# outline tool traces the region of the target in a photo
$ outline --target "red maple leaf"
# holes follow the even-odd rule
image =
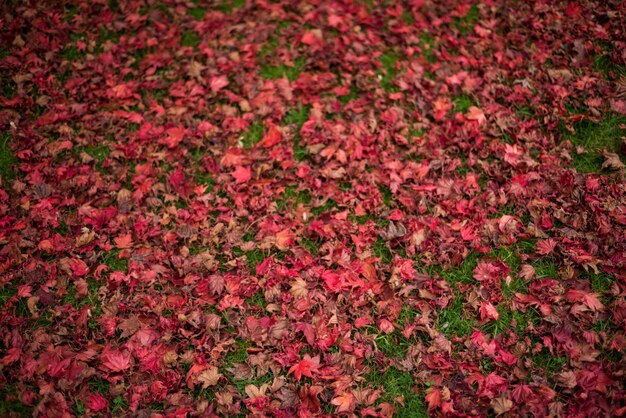
[[[228,85],[229,85],[229,81],[227,77],[223,75],[220,76],[212,77],[210,81],[210,87],[213,92],[217,92]]]
[[[430,392],[426,395],[425,400],[427,401],[429,405],[429,409],[434,409],[440,406],[441,404],[442,399],[442,395],[441,391],[437,388],[432,388]]]
[[[114,350],[112,351],[106,351],[102,356],[102,364],[112,372],[120,372],[129,368],[131,364],[131,354],[127,351],[120,351]]]
[[[237,184],[245,183],[251,179],[251,172],[250,168],[241,166],[242,165],[238,165],[237,167],[236,165],[235,171],[231,173]]]
[[[302,376],[313,377],[313,372],[317,372],[320,366],[320,357],[316,356],[312,358],[307,354],[305,354],[302,360],[295,364],[289,369],[288,374],[293,373],[298,381],[300,380]]]
[[[544,240],[539,240],[536,245],[536,252],[539,254],[543,255],[547,255],[553,252],[556,247],[557,243],[557,241],[553,239],[548,239]]]
[[[88,396],[88,400],[85,405],[91,410],[95,412],[98,412],[107,408],[108,407],[108,403],[107,399],[102,396],[101,394],[97,393],[90,393]]]
[[[182,124],[181,126],[169,128],[166,131],[167,136],[160,141],[160,143],[165,144],[168,148],[172,149],[178,146],[183,139],[186,131]]]
[[[499,314],[493,304],[492,304],[488,302],[483,302],[481,303],[480,312],[481,320],[491,319],[496,320],[498,320],[499,316]]]
[[[582,303],[586,306],[593,311],[599,311],[604,309],[604,306],[600,300],[593,294],[580,290],[570,289],[565,295],[566,299],[570,302],[578,302]]]
[[[275,125],[271,125],[268,131],[263,138],[257,145],[258,146],[266,148],[269,148],[279,143],[282,139],[282,135],[279,129]]]

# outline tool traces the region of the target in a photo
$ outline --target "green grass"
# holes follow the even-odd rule
[[[454,109],[456,112],[460,112],[464,114],[468,112],[469,107],[478,105],[477,104],[474,99],[470,96],[466,94],[461,94],[453,99]]]
[[[452,286],[459,282],[469,284],[473,284],[477,283],[473,276],[473,271],[476,267],[481,256],[475,252],[471,252],[465,259],[458,268],[454,268],[447,270],[440,271],[441,276]]]
[[[476,321],[473,313],[469,316],[464,309],[464,297],[456,288],[456,283],[473,284],[477,283],[473,276],[473,272],[481,256],[475,252],[471,252],[465,259],[459,267],[446,270],[442,270],[438,267],[431,268],[429,274],[438,274],[450,284],[454,297],[453,302],[446,307],[438,311],[437,329],[449,338],[455,335],[461,337],[471,334],[473,331],[472,327],[476,327]]]
[[[438,311],[437,329],[448,338],[452,338],[453,336],[462,337],[469,335],[473,332],[473,327],[476,327],[476,322],[474,318],[470,317],[465,313],[463,297],[459,292],[455,290],[453,303]]]
[[[544,372],[546,376],[550,378],[556,373],[560,372],[563,367],[567,364],[567,359],[563,357],[556,355],[551,354],[548,349],[544,348],[542,351],[530,357],[533,363],[533,366],[539,368]]]
[[[528,324],[532,324],[533,326],[537,327],[541,321],[541,317],[538,311],[533,308],[527,308],[525,312],[517,311],[511,311],[505,302],[502,302],[496,307],[500,318],[487,322],[479,328],[486,334],[493,336],[505,333],[511,330],[519,335],[523,335]]]
[[[372,248],[376,257],[381,259],[381,264],[390,264],[393,258],[393,254],[387,243],[383,238],[379,237],[373,244]]]
[[[0,61],[10,55],[10,51],[11,52],[9,48],[5,46],[1,46],[3,47],[0,47]]]
[[[95,146],[84,147],[84,151],[93,158],[101,165],[107,157],[108,158],[110,154],[110,150],[109,146],[105,145],[99,145]]]
[[[10,283],[8,283],[0,287],[0,308],[5,306],[7,301],[8,300],[17,294],[17,287]]]
[[[378,187],[381,194],[381,197],[383,202],[385,206],[390,207],[392,203],[394,200],[393,194],[389,188],[383,185],[379,185]]]
[[[263,58],[274,55],[280,43],[278,38],[273,37],[273,38],[268,39],[265,43],[262,44],[258,52],[258,56],[259,58]]]
[[[360,92],[358,88],[352,85],[350,85],[348,94],[342,96],[338,96],[338,100],[343,106],[347,105],[350,101],[356,100],[360,98]]]
[[[16,174],[14,167],[17,162],[17,160],[14,155],[13,152],[9,146],[10,136],[8,132],[3,132],[0,136],[0,176],[4,182],[7,180],[11,180],[15,178]]]
[[[111,12],[115,12],[119,11],[120,7],[119,4],[119,0],[108,0],[107,3],[108,6]]]
[[[246,261],[251,271],[251,274],[256,274],[256,266],[264,261],[266,257],[266,253],[262,250],[257,248],[251,251],[245,252],[246,256]]]
[[[461,35],[469,35],[473,31],[475,23],[476,23],[480,16],[480,12],[477,6],[473,4],[464,17],[456,17],[454,20],[454,27],[459,31]]]
[[[617,327],[615,323],[610,319],[605,319],[607,320],[599,320],[594,323],[591,328],[593,331],[598,332],[606,332],[617,331],[619,327]]]
[[[549,278],[558,279],[560,275],[558,267],[552,259],[543,257],[539,259],[528,262],[533,267],[538,278]]]
[[[580,121],[574,125],[575,133],[569,137],[572,143],[577,146],[581,146],[588,152],[581,154],[577,154],[575,150],[572,153],[573,162],[572,167],[578,171],[586,173],[603,171],[602,166],[604,159],[601,153],[603,148],[621,155],[622,137],[626,135],[626,129],[621,127],[626,125],[626,116],[610,115],[598,123],[586,120]],[[621,160],[626,163],[626,160],[622,154]]]
[[[93,310],[98,314],[93,316],[95,317],[99,316],[101,309],[98,302],[97,295],[100,285],[94,278],[90,277],[86,279],[88,290],[88,294],[82,297],[78,297],[76,289],[74,285],[68,286],[67,293],[63,297],[62,302],[78,308],[85,305],[89,305],[97,308]]]
[[[13,98],[17,93],[17,85],[13,79],[7,75],[5,76],[0,76],[0,87],[2,96],[6,98]]]
[[[136,51],[131,54],[134,59],[133,63],[131,65],[132,68],[136,70],[138,69],[141,62],[148,54],[153,52],[153,48],[145,47],[147,48],[140,48],[136,50]],[[168,93],[166,89],[166,95],[169,95],[169,91]]]
[[[389,334],[380,334],[376,337],[375,342],[378,349],[388,358],[404,358],[408,349],[411,345],[411,342],[404,337],[398,329]]]
[[[63,20],[67,22],[69,22],[73,21],[75,17],[78,13],[78,9],[74,5],[70,4],[66,4],[64,5],[65,11],[65,15],[63,16]]]
[[[319,251],[319,246],[316,242],[305,237],[300,237],[299,239],[300,245],[306,249],[312,255],[317,255]]]
[[[265,375],[255,378],[247,380],[240,380],[232,378],[231,381],[233,385],[238,390],[241,395],[245,395],[245,387],[249,385],[253,385],[259,388],[264,384],[268,384],[270,387],[274,379],[274,374],[269,370]]]
[[[127,409],[128,409],[129,405],[127,400],[126,400],[121,394],[113,399],[111,406],[111,410],[114,415],[117,413],[118,414]]]
[[[310,192],[309,194],[308,190],[297,191],[297,186],[287,186],[285,190],[277,201],[277,205],[278,209],[282,211],[287,208],[297,208],[300,204],[307,205],[310,203],[311,199]]]
[[[330,198],[327,198],[321,206],[316,206],[311,208],[311,212],[316,216],[318,216],[322,214],[330,212],[332,209],[338,207],[338,205],[336,201]]]
[[[246,132],[245,132],[241,141],[245,148],[251,148],[262,140],[265,130],[263,123],[258,121],[251,124]]]
[[[394,368],[390,368],[382,372],[375,370],[364,376],[367,385],[377,388],[382,388],[384,392],[379,400],[380,403],[384,402],[395,403],[395,397],[404,396],[404,406],[396,404],[398,409],[393,417],[428,417],[428,410],[423,399],[425,395],[416,393],[415,386],[415,380],[411,374]]]
[[[402,12],[401,17],[401,18],[406,25],[408,26],[412,25],[415,21],[413,14],[409,11],[406,10]]]
[[[227,367],[230,367],[234,364],[244,364],[248,357],[247,347],[248,348],[252,347],[252,343],[245,340],[237,339],[234,346],[233,350],[228,352],[224,357],[224,362]]]
[[[596,55],[593,59],[593,63],[595,71],[602,73],[604,77],[608,80],[616,80],[622,77],[626,77],[626,66],[618,64],[611,59],[610,53],[602,53],[604,54]]]
[[[115,43],[118,42],[122,34],[122,33],[104,28],[101,28],[99,34],[98,33],[98,37],[97,41],[99,45],[107,41],[111,41]]]
[[[264,312],[267,305],[267,302],[263,293],[260,289],[257,293],[256,293],[251,297],[247,299],[250,304],[258,306]]]
[[[195,183],[198,185],[206,185],[207,187],[208,192],[213,192],[216,184],[214,179],[211,173],[203,173],[198,171],[196,174],[195,179]]]
[[[259,74],[262,78],[269,79],[278,79],[284,76],[291,82],[295,81],[299,76],[301,72],[305,67],[306,63],[304,58],[301,57],[294,60],[294,66],[288,66],[284,64],[272,65],[262,65],[260,69]]]
[[[536,113],[534,108],[532,106],[524,105],[523,106],[519,106],[514,108],[515,113],[520,117],[524,119],[534,117]]]
[[[3,384],[0,388],[0,416],[31,416],[33,413],[33,407],[25,405],[19,400],[19,390],[15,385],[7,384]]]
[[[180,44],[184,47],[189,47],[194,48],[194,49],[198,47],[200,41],[198,35],[195,31],[191,30],[186,30],[182,32],[181,40]]]
[[[381,85],[385,91],[391,92],[392,91],[396,91],[397,89],[393,82],[397,74],[396,64],[399,60],[399,56],[393,51],[389,50],[383,53],[379,58],[382,67],[382,71],[379,72],[380,79]]]
[[[284,124],[293,126],[293,145],[292,147],[295,161],[302,161],[309,156],[308,151],[300,144],[301,138],[300,131],[304,123],[309,119],[310,111],[310,106],[301,106],[292,108],[282,117],[282,123]]]
[[[214,8],[217,10],[222,12],[223,13],[228,14],[232,13],[235,9],[241,8],[246,5],[246,0],[223,0]]]
[[[592,291],[596,293],[601,293],[609,291],[612,287],[616,280],[614,276],[604,273],[598,274],[589,274],[582,277],[585,278],[589,278],[591,285]]]
[[[196,20],[200,21],[204,19],[204,17],[208,10],[205,8],[196,6],[196,7],[189,9],[188,14],[194,18]]]
[[[120,249],[113,249],[105,254],[103,259],[103,263],[109,267],[111,271],[121,271],[126,272],[128,268],[128,259],[119,259]]]
[[[427,32],[423,32],[420,36],[419,40],[419,44],[421,51],[422,49],[422,54],[427,62],[432,64],[437,61],[435,53],[435,47],[436,41],[434,37]]]
[[[83,55],[82,53],[78,51],[76,47],[72,45],[68,45],[70,46],[66,46],[61,54],[61,57],[69,61],[76,61],[80,59]]]

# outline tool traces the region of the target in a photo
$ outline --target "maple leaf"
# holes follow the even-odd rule
[[[499,316],[499,314],[496,309],[491,303],[487,302],[482,302],[481,305],[480,310],[481,320],[489,319],[498,320]]]
[[[165,145],[171,149],[176,148],[184,138],[186,130],[182,125],[170,128],[165,131],[167,136],[159,142]]]
[[[565,295],[566,299],[570,302],[581,302],[593,311],[599,311],[604,310],[604,305],[600,301],[595,294],[589,293],[579,290],[572,289],[567,291]]]
[[[207,369],[203,370],[197,377],[197,382],[202,384],[202,388],[205,389],[210,386],[215,386],[219,380],[223,376],[219,372],[217,367],[212,366]]]
[[[513,402],[509,399],[505,397],[499,397],[491,400],[491,405],[496,415],[498,416],[510,411],[513,407]]]
[[[615,99],[611,99],[609,100],[611,108],[611,109],[616,112],[621,114],[626,115],[626,100]]]
[[[387,319],[382,318],[378,322],[378,329],[382,332],[386,334],[389,334],[393,332],[395,328],[394,327],[392,323]]]
[[[15,362],[20,359],[21,353],[21,352],[19,348],[14,347],[7,350],[7,353],[0,361],[2,364],[7,365]]]
[[[528,264],[522,264],[520,267],[520,271],[518,274],[519,277],[528,280],[532,279],[535,275],[535,269],[532,265]]]
[[[602,168],[608,169],[619,170],[624,168],[625,166],[618,155],[616,153],[605,150],[603,150],[602,155],[604,159],[602,166]]]
[[[131,234],[125,234],[114,238],[114,241],[117,247],[121,249],[127,249],[132,247],[132,238]]]
[[[31,293],[33,289],[32,286],[28,285],[22,285],[18,287],[17,296],[21,298],[26,297],[31,297],[32,295]]]
[[[299,381],[302,376],[313,377],[312,373],[317,371],[320,366],[320,357],[318,356],[311,358],[309,354],[305,354],[302,360],[295,364],[289,369],[288,374],[293,373],[297,380]]]
[[[406,227],[402,223],[398,222],[394,223],[395,222],[390,222],[386,230],[380,232],[381,237],[386,240],[391,240],[405,236],[407,232]]]
[[[431,388],[431,389],[425,398],[429,405],[429,409],[434,409],[440,406],[441,406],[442,396],[442,395],[441,391],[437,388]]]
[[[131,354],[127,351],[120,351],[114,350],[112,351],[105,351],[102,356],[102,364],[112,372],[121,372],[131,367]]]
[[[340,395],[332,399],[331,402],[333,405],[337,406],[336,413],[349,412],[353,411],[356,405],[356,398],[351,392],[345,392]]]
[[[257,145],[259,147],[269,148],[279,143],[282,139],[282,135],[280,131],[277,126],[271,125],[268,131]]]
[[[285,229],[275,234],[275,245],[279,250],[284,251],[288,249],[295,241],[295,234],[288,229]]]
[[[231,173],[237,184],[245,183],[251,179],[251,172],[250,168],[241,166],[242,165],[237,165],[234,172]]]
[[[95,412],[98,412],[104,410],[108,407],[109,403],[105,397],[98,393],[89,393],[87,402],[86,403],[87,408]]]
[[[223,88],[229,85],[229,81],[227,77],[223,75],[220,76],[212,77],[210,81],[210,87],[213,92],[217,92]]]
[[[134,316],[121,322],[118,328],[123,331],[120,338],[127,338],[131,336],[137,332],[140,328],[142,324],[137,318],[138,317]]]
[[[536,245],[536,252],[539,254],[543,255],[547,255],[553,252],[556,247],[557,243],[557,241],[553,239],[549,239],[545,240],[539,240]]]
[[[485,124],[487,120],[485,115],[483,111],[479,108],[475,106],[470,106],[466,115],[467,119],[476,121],[477,122],[479,126],[481,126]]]
[[[341,290],[343,286],[343,281],[340,275],[333,271],[329,270],[325,270],[322,274],[322,278],[327,286],[331,291],[336,292]]]
[[[306,281],[301,278],[297,277],[295,281],[291,283],[290,293],[294,298],[299,299],[307,296],[308,292],[307,285]]]

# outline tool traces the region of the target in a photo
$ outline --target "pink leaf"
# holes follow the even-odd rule
[[[235,171],[231,173],[237,184],[245,183],[251,179],[251,172],[250,168],[241,166],[242,165],[238,165],[237,167],[236,165]]]
[[[492,304],[488,302],[482,302],[481,305],[480,310],[481,320],[489,319],[498,320],[499,316],[499,314],[493,304]]]
[[[89,399],[86,403],[86,405],[91,411],[98,412],[107,408],[108,406],[108,400],[101,395],[97,393],[89,393]]]
[[[114,241],[116,245],[119,249],[124,249],[131,248],[132,246],[132,238],[131,234],[125,234],[114,238]]]
[[[166,130],[167,137],[163,139],[159,142],[171,149],[176,148],[184,138],[186,130],[182,125],[177,127],[170,128]]]
[[[112,372],[120,372],[129,368],[131,364],[131,354],[127,351],[122,352],[117,350],[115,351],[109,351],[105,352],[102,356],[102,364]]]
[[[222,75],[223,76],[212,77],[210,81],[210,87],[213,92],[217,92],[228,85],[229,85],[229,82],[227,77]]]

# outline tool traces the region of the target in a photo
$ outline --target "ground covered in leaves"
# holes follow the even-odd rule
[[[626,184],[624,175],[626,122],[626,10],[622,1],[472,0],[444,1],[275,1],[113,0],[60,2],[6,0],[0,7],[0,414],[48,416],[373,416],[621,416],[626,414]]]

